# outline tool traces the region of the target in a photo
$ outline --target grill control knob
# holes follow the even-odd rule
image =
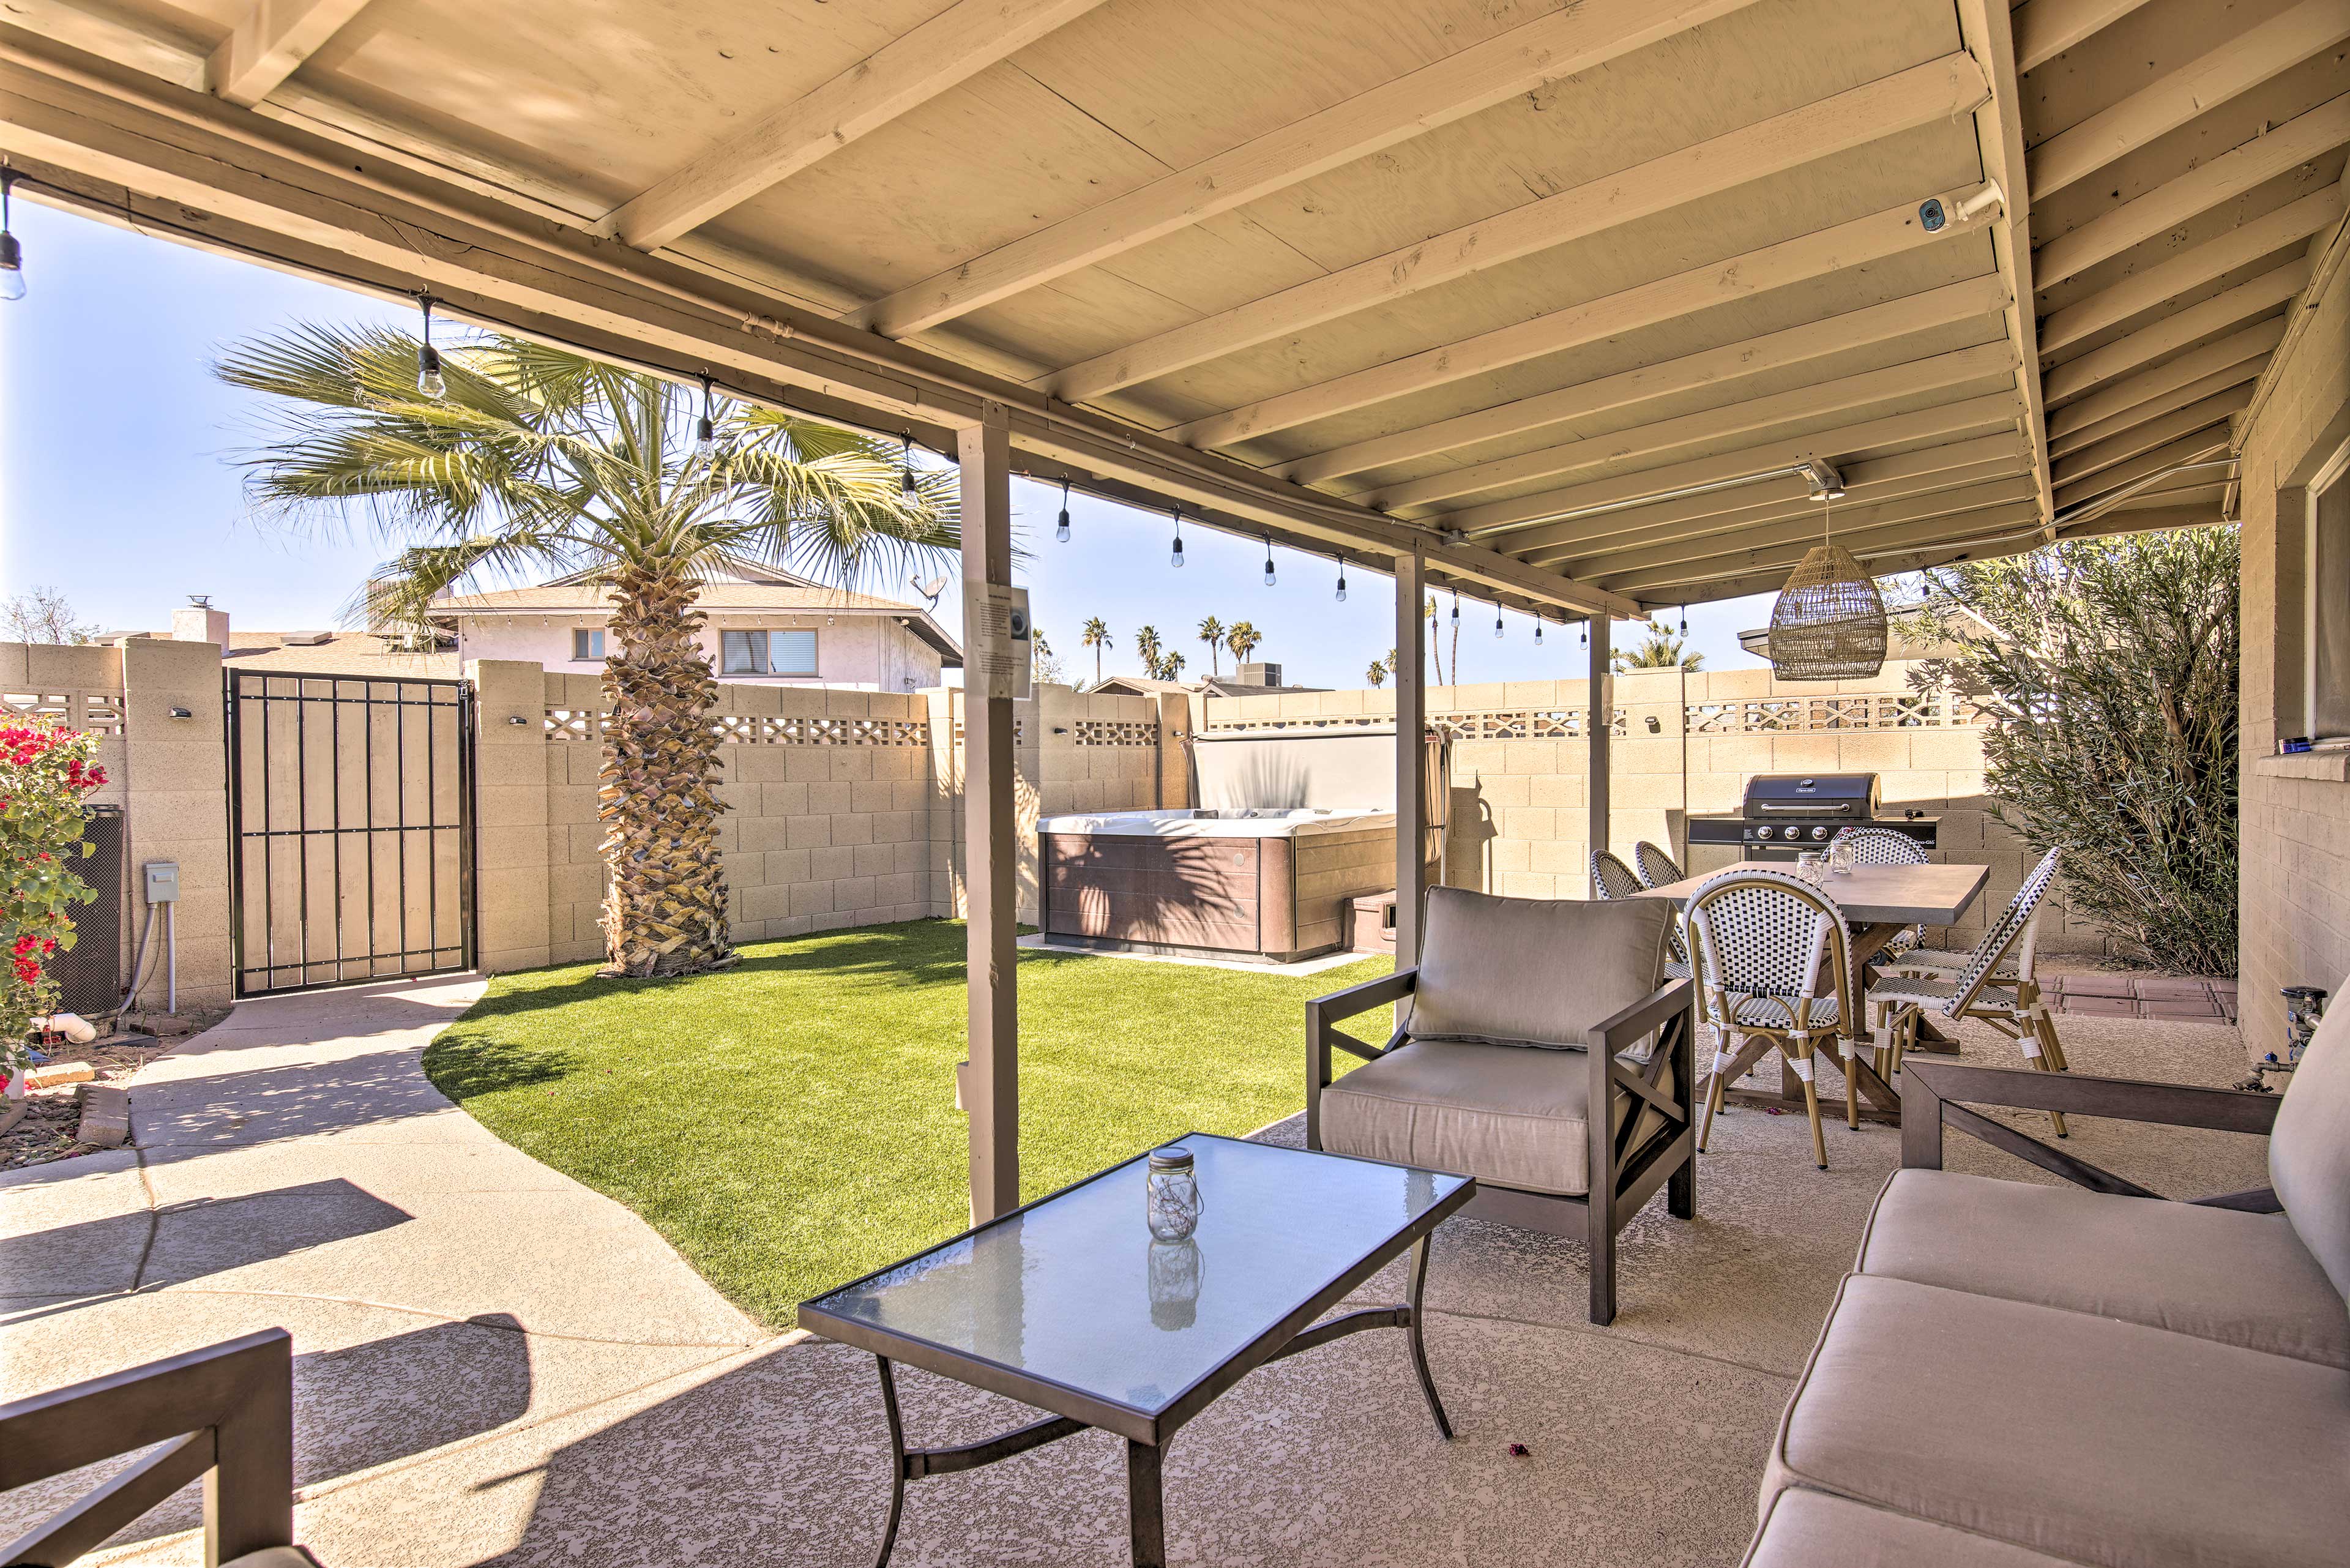
[[[1828,829],[1823,826],[1814,826],[1810,830],[1809,836],[1815,841],[1821,841],[1826,839],[1829,836]]]
[[[1768,840],[1773,836],[1773,828],[1767,825],[1755,827],[1752,831],[1755,837],[1759,840]]]

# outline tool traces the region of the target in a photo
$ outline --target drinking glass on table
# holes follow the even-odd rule
[[[1854,852],[1852,845],[1848,840],[1837,839],[1831,842],[1828,853],[1828,867],[1831,875],[1848,876],[1854,868]]]
[[[1797,874],[1804,881],[1815,887],[1824,886],[1827,871],[1829,857],[1825,852],[1814,850],[1800,851],[1797,857]]]

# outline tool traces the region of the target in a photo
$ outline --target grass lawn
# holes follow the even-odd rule
[[[789,1325],[797,1302],[965,1228],[968,1217],[966,1122],[951,1101],[965,1032],[962,924],[923,920],[743,946],[741,964],[724,973],[664,981],[602,981],[590,965],[506,974],[425,1053],[430,1078],[501,1138],[640,1213],[732,1301],[770,1325]],[[1307,999],[1388,971],[1383,957],[1305,978],[1022,950],[1020,964],[1023,1197],[1035,1198],[1188,1129],[1244,1134],[1303,1107],[1303,1004]],[[1354,1030],[1377,1043],[1388,1025],[1366,1016]]]

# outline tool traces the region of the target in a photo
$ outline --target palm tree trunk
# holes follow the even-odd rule
[[[622,649],[606,662],[602,687],[609,713],[602,738],[598,803],[608,884],[601,923],[607,939],[606,977],[639,977],[703,971],[735,961],[727,939],[727,896],[716,830],[722,805],[714,792],[717,739],[704,715],[716,698],[716,680],[696,640],[704,618],[692,607],[699,587],[691,579],[626,566],[616,576],[616,607],[611,625]]]

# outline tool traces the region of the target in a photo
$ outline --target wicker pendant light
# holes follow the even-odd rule
[[[1824,494],[1823,541],[1804,556],[1774,603],[1767,639],[1774,677],[1791,681],[1873,678],[1880,672],[1887,649],[1887,623],[1883,600],[1873,577],[1848,551],[1834,544],[1830,535],[1832,496]]]

